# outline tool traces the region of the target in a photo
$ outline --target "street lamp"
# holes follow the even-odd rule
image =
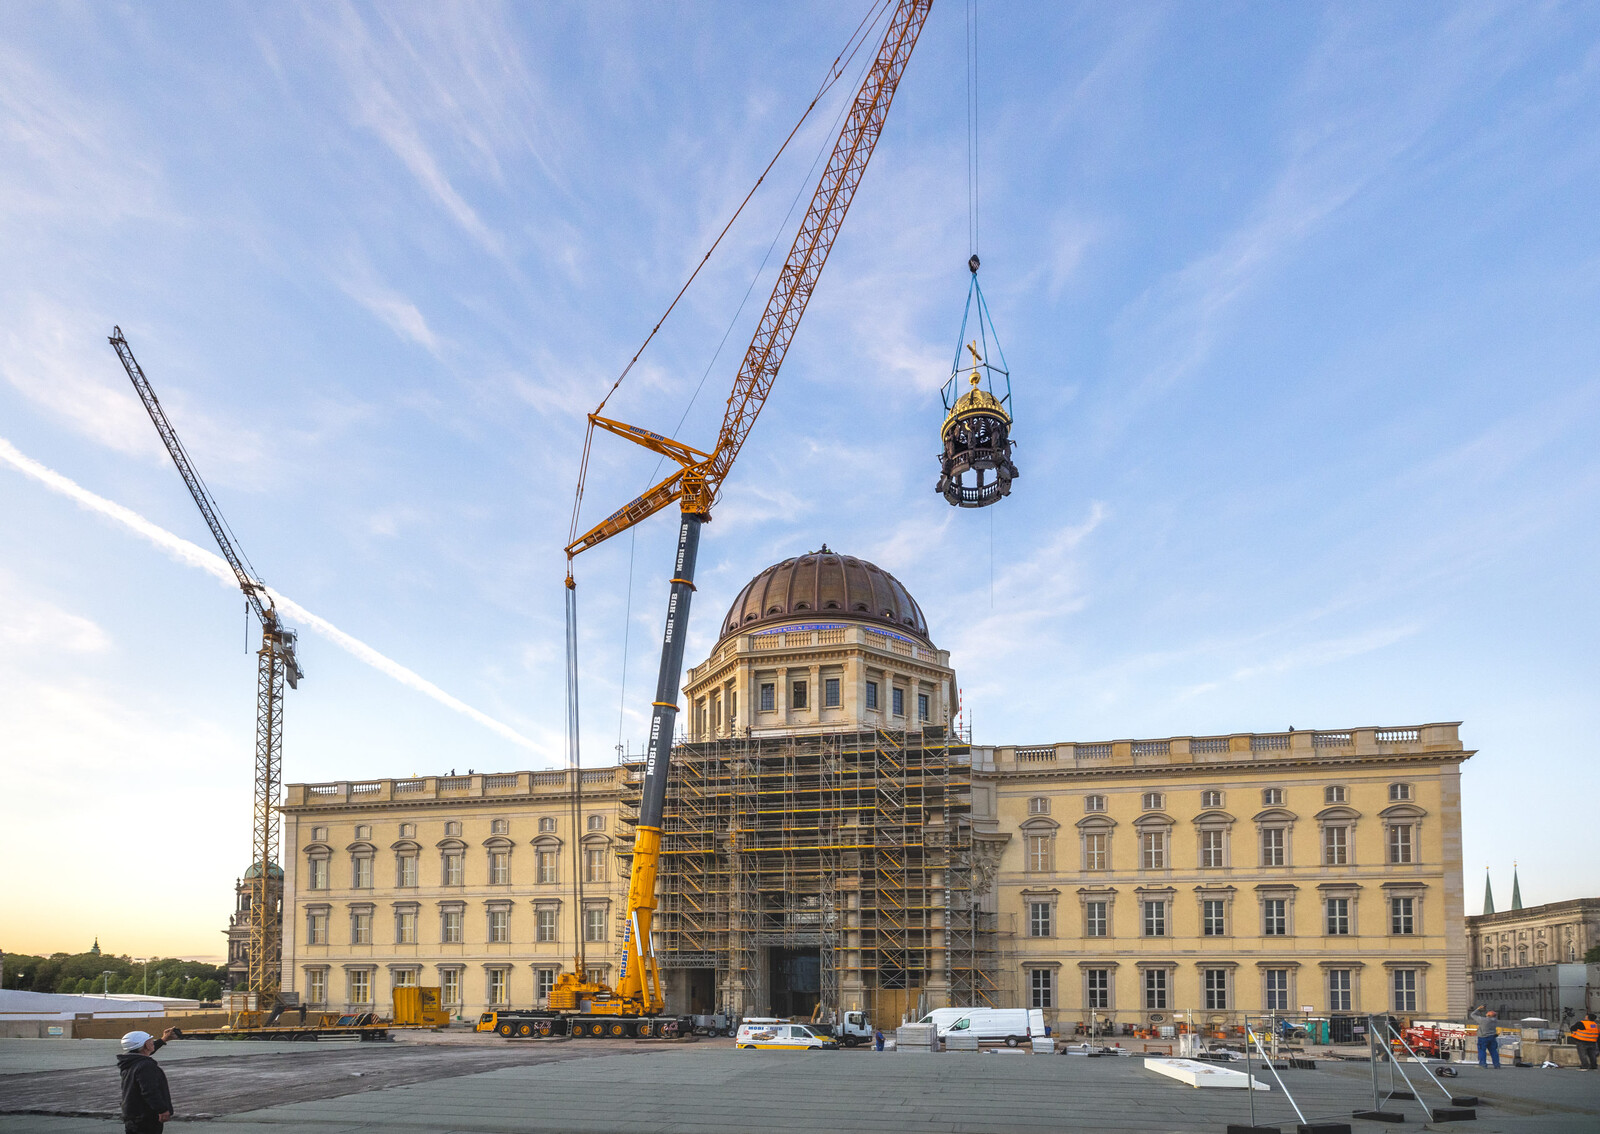
[[[133,958],[134,963],[143,965],[143,995],[148,995],[148,968],[149,958]]]
[[[103,997],[109,997],[108,985],[109,977],[114,972],[110,970],[102,971],[103,983]]]

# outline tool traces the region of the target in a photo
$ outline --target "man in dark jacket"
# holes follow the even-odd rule
[[[165,1073],[152,1057],[153,1053],[175,1037],[177,1029],[167,1028],[160,1040],[142,1031],[129,1032],[122,1037],[118,1066],[121,1079],[121,1109],[126,1134],[160,1134],[164,1123],[171,1118],[173,1108]]]

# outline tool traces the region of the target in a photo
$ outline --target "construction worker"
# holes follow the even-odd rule
[[[1493,1010],[1483,1013],[1484,1005],[1480,1005],[1470,1016],[1471,1021],[1477,1025],[1477,1054],[1480,1067],[1487,1067],[1486,1057],[1492,1057],[1494,1068],[1500,1069],[1500,1060],[1498,1050],[1498,1024],[1497,1013]]]
[[[167,1028],[159,1040],[144,1031],[132,1031],[122,1037],[120,1043],[122,1051],[118,1058],[122,1099],[121,1112],[127,1134],[159,1134],[165,1122],[171,1119],[173,1107],[165,1073],[152,1057],[155,1051],[177,1037],[177,1028]]]
[[[1590,1070],[1597,1070],[1597,1048],[1600,1048],[1600,1025],[1594,1012],[1591,1011],[1571,1029],[1570,1035],[1576,1046],[1581,1069]]]

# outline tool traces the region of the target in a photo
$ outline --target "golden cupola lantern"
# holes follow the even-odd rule
[[[1012,458],[1010,376],[977,277],[979,258],[974,254],[969,261],[971,284],[955,361],[942,393],[946,414],[941,431],[941,472],[936,488],[953,507],[979,508],[994,504],[1010,493],[1013,480],[1019,475]],[[967,328],[976,314],[976,337],[968,341]]]

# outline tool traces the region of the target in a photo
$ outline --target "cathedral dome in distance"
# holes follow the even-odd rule
[[[810,615],[820,621],[842,619],[863,622],[917,638],[931,646],[923,612],[908,590],[892,575],[870,562],[830,550],[825,544],[817,551],[787,559],[762,571],[740,591],[724,619],[719,640],[767,625]]]

